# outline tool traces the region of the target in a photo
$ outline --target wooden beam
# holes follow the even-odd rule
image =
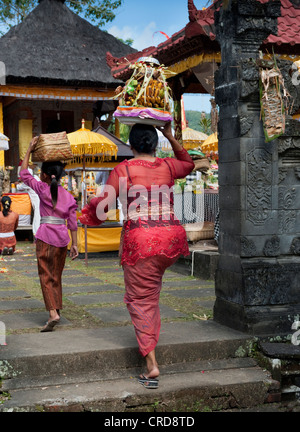
[[[107,100],[116,95],[115,94],[114,90],[109,90],[90,88],[70,88],[52,87],[42,86],[4,85],[0,87],[0,96],[11,97],[22,99],[45,100],[60,100],[81,101],[90,101]]]

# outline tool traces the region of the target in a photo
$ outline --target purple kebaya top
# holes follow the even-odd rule
[[[27,169],[24,170],[20,171],[20,177],[22,181],[36,192],[40,200],[40,213],[41,217],[46,216],[52,216],[64,219],[67,221],[67,225],[41,224],[35,236],[38,239],[44,242],[57,247],[64,247],[68,245],[70,241],[70,237],[67,230],[76,231],[77,229],[77,222],[76,215],[77,203],[72,195],[60,185],[58,187],[58,196],[56,208],[54,210],[52,203],[50,189],[50,185],[44,182],[36,180]]]

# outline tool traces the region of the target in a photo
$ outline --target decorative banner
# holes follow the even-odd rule
[[[261,115],[263,122],[266,143],[276,138],[285,132],[285,128],[286,114],[288,113],[290,96],[285,87],[284,81],[280,70],[277,65],[275,57],[272,61],[265,61],[261,59],[257,60],[259,68],[260,82],[259,80],[260,90]]]
[[[166,39],[170,39],[168,35],[164,32],[160,31],[155,31],[157,32],[153,33],[153,37],[156,33],[160,33],[166,37]]]
[[[184,103],[184,99],[182,95],[181,97],[181,102],[182,118],[182,129],[185,129],[187,126],[186,117]]]
[[[27,151],[30,142],[32,138],[32,125],[33,121],[30,119],[20,119],[19,122],[19,154],[20,160],[23,160]]]

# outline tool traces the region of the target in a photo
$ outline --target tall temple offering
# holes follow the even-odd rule
[[[172,101],[171,90],[166,80],[166,68],[160,65],[156,59],[147,57],[141,57],[137,62],[130,66],[134,70],[132,75],[123,88],[119,86],[116,90],[117,95],[114,97],[119,99],[119,106],[113,115],[122,123],[130,125],[137,123],[142,123],[151,124],[155,126],[162,126],[167,122],[173,120],[170,112]]]

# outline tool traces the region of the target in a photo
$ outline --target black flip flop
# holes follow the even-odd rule
[[[154,378],[148,378],[143,375],[142,376],[138,378],[138,382],[144,386],[145,388],[150,389],[154,389],[158,388],[158,384],[159,380]]]

